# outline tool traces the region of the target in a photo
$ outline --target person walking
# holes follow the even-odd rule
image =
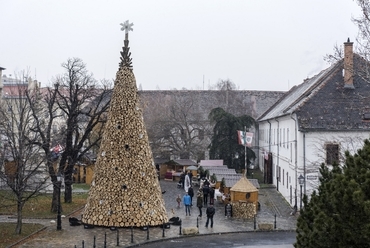
[[[209,205],[208,204],[209,187],[209,185],[208,185],[205,183],[204,182],[203,189],[204,205],[205,206]]]
[[[184,189],[185,181],[185,175],[183,171],[180,176],[180,181],[183,189]]]
[[[211,205],[215,204],[214,203],[215,191],[212,186],[211,188],[210,186],[209,190],[210,204]]]
[[[183,198],[183,203],[185,206],[186,217],[189,213],[189,217],[191,215],[190,213],[190,209],[191,199],[189,195],[188,196],[188,192],[186,192]]]
[[[188,189],[188,195],[190,196],[191,200],[191,204],[189,205],[193,206],[192,201],[194,195],[194,191],[191,185]]]
[[[190,178],[188,174],[186,174],[185,177],[184,188],[187,193],[188,191],[188,190],[191,185],[191,183]]]
[[[207,220],[205,226],[207,229],[208,227],[209,221],[210,219],[210,227],[213,228],[213,217],[215,213],[215,207],[214,209],[213,204],[210,204],[210,206],[208,206],[206,210]]]
[[[178,204],[178,208],[180,208],[181,198],[179,194],[176,199],[176,200]]]
[[[197,193],[196,198],[197,196],[197,206],[199,210],[199,216],[197,217],[202,217],[202,213],[203,201],[203,193],[202,188],[200,188]]]

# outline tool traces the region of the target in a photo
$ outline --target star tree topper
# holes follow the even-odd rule
[[[127,20],[123,23],[121,23],[119,24],[123,27],[121,27],[121,31],[125,31],[125,34],[128,34],[129,31],[133,31],[132,25],[133,27],[133,23],[129,23],[129,20]]]

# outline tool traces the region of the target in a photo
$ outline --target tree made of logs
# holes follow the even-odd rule
[[[121,29],[126,31],[125,39],[118,71],[116,77],[107,121],[94,171],[94,177],[90,189],[89,194],[82,218],[82,223],[96,226],[117,227],[132,227],[155,226],[168,222],[168,218],[151,151],[141,109],[139,105],[139,101],[135,77],[133,72],[128,44],[128,31],[132,30],[132,25],[126,21]]]

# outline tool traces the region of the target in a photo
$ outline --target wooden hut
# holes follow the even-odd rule
[[[230,189],[230,195],[231,203],[233,207],[233,214],[235,217],[248,218],[252,218],[257,213],[258,203],[258,189],[245,177],[241,177],[239,181]]]

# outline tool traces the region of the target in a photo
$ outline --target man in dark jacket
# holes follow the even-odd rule
[[[213,188],[214,187],[209,187],[209,191],[210,201],[210,205],[213,205],[214,203],[215,192]]]
[[[209,189],[209,185],[208,185],[204,183],[203,188],[204,205],[205,206],[209,205],[208,204],[207,200],[208,202]]]
[[[208,207],[207,207],[206,211],[207,219],[205,226],[207,229],[209,222],[210,219],[211,221],[210,227],[213,228],[213,217],[215,213],[215,209],[212,204]]]
[[[188,195],[190,196],[191,200],[191,206],[193,206],[192,201],[194,195],[194,191],[191,185],[188,190]]]
[[[199,216],[197,217],[202,217],[202,213],[203,201],[203,192],[202,188],[200,188],[197,193],[197,206],[199,210]]]

